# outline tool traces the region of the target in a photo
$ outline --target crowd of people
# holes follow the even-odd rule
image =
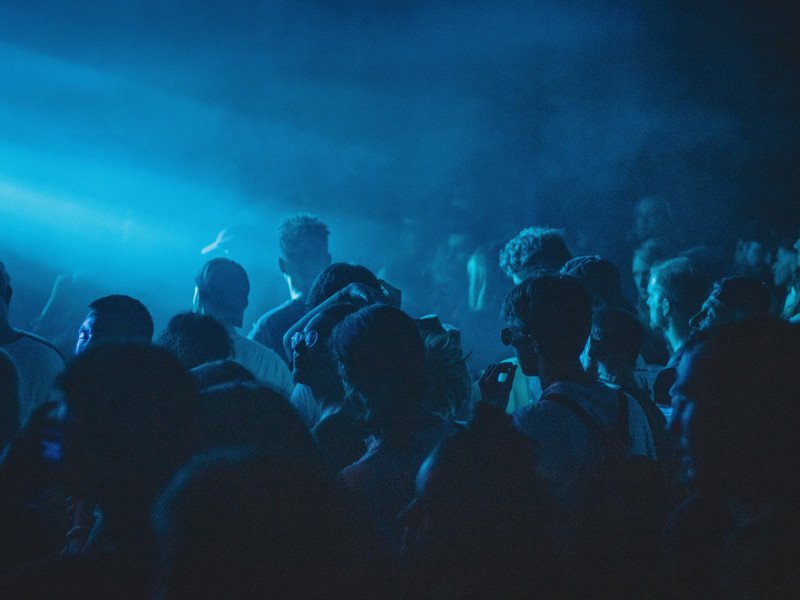
[[[252,287],[246,269],[228,256],[206,260],[194,278],[194,301],[157,335],[148,307],[129,295],[107,295],[90,302],[67,357],[46,339],[10,325],[11,276],[0,262],[0,500],[0,596],[10,598],[380,598],[449,600],[494,598],[735,599],[794,598],[800,596],[800,335],[800,264],[797,243],[764,234],[743,234],[728,262],[706,247],[674,248],[663,224],[664,204],[647,197],[636,208],[639,227],[627,270],[604,256],[572,256],[563,230],[530,226],[511,239],[479,246],[460,266],[468,296],[410,311],[401,291],[362,265],[332,261],[325,223],[303,213],[281,223],[279,269],[288,284],[289,300],[260,317],[246,336],[244,317]],[[628,278],[637,297],[625,297]]]

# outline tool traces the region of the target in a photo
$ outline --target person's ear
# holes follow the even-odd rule
[[[662,297],[661,309],[663,316],[666,316],[670,314],[670,305],[669,301],[665,296],[663,299]]]

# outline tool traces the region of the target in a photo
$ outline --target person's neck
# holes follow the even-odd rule
[[[598,366],[598,379],[603,382],[612,384],[621,388],[634,388],[639,387],[634,376],[633,368],[619,368],[615,366],[600,363]]]
[[[540,379],[542,389],[545,389],[554,383],[563,381],[584,384],[592,383],[593,379],[586,373],[578,358],[573,359],[565,362],[555,361],[555,362],[540,358],[538,374]]]
[[[676,324],[672,324],[664,330],[664,334],[669,344],[673,354],[680,349],[681,346],[685,343],[689,336],[692,328],[687,323],[686,327],[681,327]]]

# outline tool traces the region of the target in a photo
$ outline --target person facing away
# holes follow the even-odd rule
[[[280,270],[286,280],[291,298],[286,302],[262,315],[256,322],[248,337],[275,351],[288,363],[289,359],[283,348],[283,337],[287,330],[306,313],[306,301],[305,297],[318,274],[331,263],[331,257],[328,251],[328,239],[329,231],[326,225],[316,217],[305,214],[299,214],[288,218],[280,225],[280,256],[278,261]]]
[[[765,316],[769,314],[771,303],[771,295],[767,284],[751,277],[743,276],[727,277],[715,282],[711,292],[702,305],[701,310],[690,319],[690,324],[694,330],[702,330],[722,325],[729,322],[738,321],[758,316]]]
[[[234,353],[232,359],[246,368],[255,375],[258,380],[288,398],[291,394],[294,386],[285,363],[275,351],[238,333],[237,328],[242,327],[244,312],[247,306],[250,289],[249,279],[243,267],[235,262],[226,258],[214,258],[203,265],[195,279],[194,307],[196,312],[210,316],[220,322],[232,340]]]
[[[11,278],[2,262],[0,262],[0,347],[10,356],[16,367],[18,374],[19,391],[18,402],[18,414],[14,416],[14,423],[13,427],[15,431],[26,422],[33,411],[51,398],[52,387],[56,377],[65,368],[65,361],[57,349],[47,341],[30,333],[12,327],[9,321],[9,309],[12,296]]]
[[[671,390],[676,411],[673,428],[681,438],[694,495],[676,510],[666,527],[665,546],[668,569],[668,598],[796,598],[800,593],[800,573],[796,567],[800,562],[800,512],[797,490],[800,485],[800,414],[798,407],[800,344],[797,327],[771,317],[756,317],[702,330],[688,343],[677,369],[677,380]]]
[[[507,276],[513,280],[514,284],[518,284],[540,270],[557,273],[566,262],[572,258],[564,240],[564,231],[546,227],[529,227],[519,232],[515,237],[508,241],[500,254],[500,267]]]

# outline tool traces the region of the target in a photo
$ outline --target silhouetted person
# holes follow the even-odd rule
[[[689,465],[689,477],[696,494],[676,511],[667,529],[667,552],[669,567],[667,598],[796,598],[800,592],[800,508],[796,491],[800,485],[800,414],[798,406],[800,343],[796,327],[774,319],[762,318],[730,323],[703,331],[689,343],[681,359],[672,393],[676,408],[675,431],[680,435]]]
[[[0,261],[0,347],[11,357],[17,369],[19,386],[18,412],[11,427],[16,430],[27,421],[33,410],[51,398],[52,385],[57,375],[64,370],[64,360],[56,348],[46,341],[32,334],[16,329],[9,323],[8,312],[12,296],[12,289],[9,275]]]
[[[250,282],[244,268],[234,261],[224,258],[216,258],[207,262],[197,274],[194,303],[196,311],[214,318],[222,324],[233,344],[233,360],[240,363],[264,383],[289,398],[294,387],[285,363],[275,351],[238,333],[237,328],[242,326],[244,312],[247,306],[250,289]]]
[[[571,257],[570,253],[563,238],[564,232],[557,229],[542,227],[530,227],[524,229],[507,243],[500,254],[500,267],[514,283],[518,284],[541,269],[556,274]]]
[[[166,329],[156,341],[156,345],[165,348],[174,354],[186,369],[191,369],[206,363],[225,360],[233,356],[233,343],[223,325],[217,320],[210,316],[189,312],[184,312],[173,316],[169,321]]]
[[[367,535],[374,540],[377,554],[391,559],[397,557],[402,533],[396,517],[413,497],[415,475],[424,458],[439,441],[454,429],[448,422],[421,408],[425,387],[425,352],[423,343],[414,321],[403,312],[387,305],[373,304],[347,316],[334,330],[332,341],[333,350],[340,363],[344,384],[362,404],[367,428],[374,436],[364,456],[341,472],[341,478],[349,497],[353,511]]]
[[[709,296],[703,303],[701,310],[690,319],[690,324],[694,330],[701,330],[722,325],[726,323],[761,316],[766,316],[770,313],[771,295],[767,284],[763,282],[750,277],[738,276],[740,277],[726,277],[715,283]]]
[[[284,221],[280,228],[280,248],[279,267],[288,285],[291,299],[261,316],[255,324],[248,337],[274,350],[288,362],[288,358],[283,349],[283,337],[286,331],[305,314],[306,295],[318,274],[330,264],[331,258],[328,249],[328,238],[329,232],[327,226],[318,219],[309,215],[296,215]]]

